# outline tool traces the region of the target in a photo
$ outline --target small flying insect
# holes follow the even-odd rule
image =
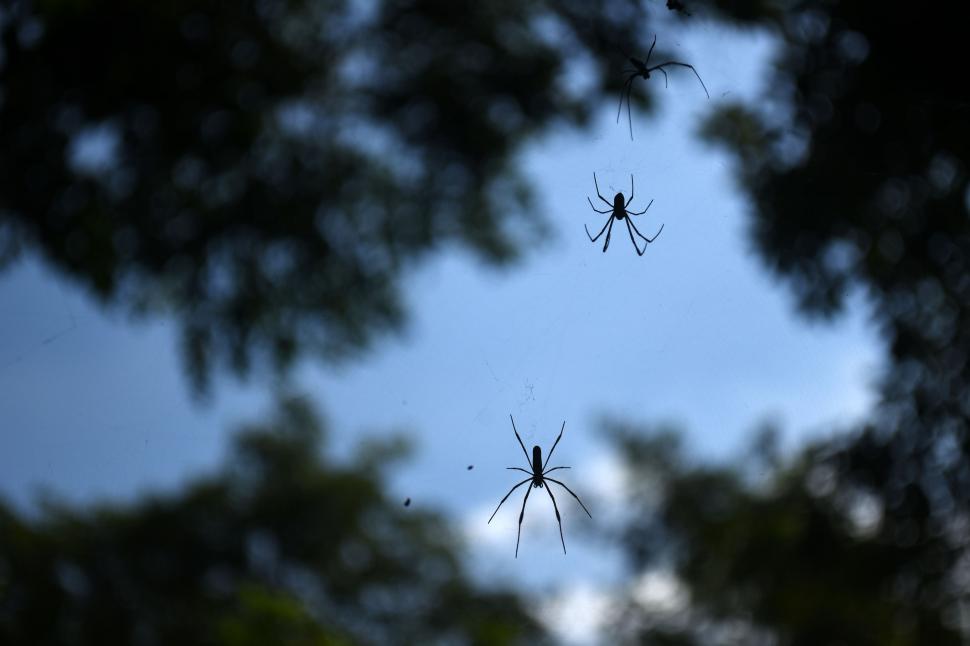
[[[667,0],[666,6],[669,11],[676,11],[688,17],[692,15],[681,0]]]
[[[632,242],[638,255],[642,256],[645,252],[648,244],[653,242],[660,234],[663,228],[663,224],[652,239],[642,235],[632,222],[630,216],[636,216],[644,214],[652,205],[653,199],[642,212],[630,212],[625,209],[633,201],[634,191],[633,177],[631,173],[631,194],[629,200],[625,200],[624,195],[620,192],[615,194],[613,204],[606,200],[599,192],[596,176],[594,171],[594,183],[598,198],[611,208],[607,210],[597,209],[588,196],[587,199],[594,211],[603,214],[610,214],[610,217],[596,237],[592,236],[584,223],[589,240],[594,243],[606,232],[606,237],[603,249],[605,253],[609,245],[613,221],[618,220],[625,221]],[[633,235],[633,231],[646,242],[642,251],[641,251]]]
[[[617,122],[618,124],[625,95],[628,109],[628,121],[631,139],[633,139],[632,124],[632,118],[630,112],[630,99],[633,81],[640,76],[649,80],[651,72],[658,71],[665,76],[665,88],[668,87],[668,76],[665,67],[670,66],[679,66],[691,69],[700,82],[709,100],[709,93],[703,81],[692,64],[670,60],[654,66],[649,66],[649,61],[656,42],[656,34],[648,53],[646,59],[642,61],[629,55],[621,50],[623,54],[634,67],[622,71],[629,75],[624,82],[618,107]]]
[[[519,467],[506,467],[510,470],[516,470],[528,473],[529,477],[514,485],[502,499],[488,521],[490,523],[505,500],[518,488],[524,484],[531,483],[525,494],[518,522],[518,529],[515,556],[517,556],[525,507],[532,488],[545,488],[551,499],[553,504],[559,528],[564,554],[566,553],[560,514],[556,501],[550,486],[544,486],[548,481],[559,485],[574,497],[591,519],[591,515],[577,495],[562,482],[547,476],[547,474],[560,469],[569,469],[569,466],[559,466],[547,469],[546,467],[564,431],[565,420],[558,435],[544,463],[541,448],[537,445],[533,447],[531,463],[524,445],[515,427],[514,420],[510,414],[514,433],[530,466],[530,471]]]

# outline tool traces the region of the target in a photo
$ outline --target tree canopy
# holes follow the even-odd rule
[[[970,511],[970,324],[970,174],[970,92],[953,77],[953,46],[964,38],[962,15],[954,5],[936,5],[926,12],[898,2],[875,8],[861,3],[793,3],[778,24],[784,40],[769,98],[784,109],[772,112],[749,105],[727,107],[708,121],[705,134],[736,151],[742,188],[752,197],[752,234],[765,263],[792,287],[807,314],[829,316],[838,311],[851,291],[863,294],[886,341],[887,357],[879,408],[840,450],[839,473],[876,497],[889,516],[914,529],[918,541],[931,541],[936,533]]]
[[[401,272],[443,245],[462,244],[493,263],[514,259],[522,232],[543,224],[515,162],[524,144],[555,125],[583,126],[594,108],[620,91],[617,50],[644,50],[652,34],[643,24],[667,9],[659,2],[385,0],[370,7],[354,2],[125,2],[105,0],[19,0],[4,6],[0,28],[0,264],[27,248],[111,306],[127,312],[174,316],[182,327],[187,363],[200,385],[220,362],[244,373],[255,359],[283,366],[304,352],[342,356],[403,321],[398,291]],[[885,339],[887,360],[878,410],[864,423],[756,474],[751,464],[691,465],[675,442],[637,430],[616,435],[634,478],[633,517],[615,530],[635,572],[660,564],[674,571],[690,599],[677,620],[657,616],[631,600],[616,635],[631,642],[679,644],[743,643],[802,644],[953,644],[965,642],[970,484],[970,192],[970,95],[957,70],[966,25],[959,4],[686,0],[670,3],[672,19],[763,26],[780,39],[767,94],[752,103],[722,104],[708,116],[699,135],[735,153],[740,188],[750,200],[751,237],[766,267],[793,291],[805,315],[834,318],[853,294],[862,295]],[[495,644],[540,635],[513,596],[466,586],[444,523],[389,504],[376,478],[315,460],[312,415],[290,402],[276,426],[289,432],[245,434],[239,443],[240,467],[170,498],[90,514],[60,509],[34,522],[6,509],[0,515],[0,630],[5,642],[136,641],[243,643],[272,633],[312,644],[454,635]],[[590,86],[580,95],[564,83],[577,63],[588,63]],[[377,635],[341,620],[340,607],[383,632]]]
[[[964,39],[964,21],[958,7],[942,4],[919,8],[902,3],[782,2],[750,19],[772,28],[782,41],[767,93],[758,103],[725,105],[708,118],[700,134],[735,153],[740,186],[751,201],[751,236],[767,267],[792,289],[805,315],[826,318],[837,316],[852,293],[863,297],[883,335],[888,353],[878,407],[867,421],[807,450],[760,475],[752,462],[722,466],[691,465],[671,438],[646,440],[643,433],[620,433],[620,444],[640,485],[634,506],[641,514],[618,532],[634,567],[671,567],[685,587],[690,603],[676,622],[661,618],[630,600],[626,637],[637,642],[675,644],[755,643],[788,644],[957,644],[966,642],[968,519],[970,512],[970,325],[970,175],[970,92],[955,79],[956,45]]]
[[[4,9],[0,30],[0,80],[0,266],[28,248],[112,308],[136,314],[173,316],[182,327],[186,361],[198,386],[204,386],[215,363],[246,372],[254,361],[284,367],[302,352],[336,358],[364,347],[375,331],[398,329],[403,315],[398,293],[400,273],[431,251],[457,242],[494,264],[515,258],[518,238],[542,225],[514,156],[531,138],[558,123],[582,125],[605,91],[619,89],[620,77],[612,72],[619,44],[636,43],[645,8],[629,0],[615,0],[595,6],[579,0],[512,2],[386,1],[370,9],[350,1],[153,2],[21,0]],[[591,59],[592,85],[584,94],[570,90],[565,82],[572,61]]]
[[[303,399],[288,397],[267,422],[247,425],[235,438],[233,454],[220,472],[200,480],[177,494],[155,496],[134,504],[78,510],[51,504],[38,517],[21,515],[0,505],[0,642],[7,644],[193,644],[232,646],[267,644],[311,645],[452,643],[465,644],[541,644],[544,635],[519,598],[509,590],[472,585],[462,566],[460,542],[443,518],[419,505],[406,508],[387,493],[383,475],[389,460],[402,452],[393,443],[372,447],[354,462],[338,466],[323,453],[323,424]]]
[[[763,435],[752,456],[738,463],[716,464],[693,462],[673,432],[613,424],[611,431],[630,474],[627,520],[606,532],[617,540],[630,566],[632,579],[653,571],[669,572],[682,588],[680,605],[658,608],[632,594],[626,596],[608,630],[617,642],[678,645],[771,644],[790,646],[964,644],[967,628],[960,617],[967,593],[965,567],[967,553],[966,522],[915,522],[911,514],[856,484],[841,462],[844,456],[832,442],[809,447],[793,458],[782,458],[772,449],[771,434]],[[909,504],[918,500],[918,491],[902,491],[900,497]]]

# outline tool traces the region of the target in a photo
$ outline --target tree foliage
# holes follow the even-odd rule
[[[153,497],[136,504],[83,510],[51,506],[38,518],[21,516],[8,507],[0,507],[0,642],[7,644],[194,644],[233,646],[268,644],[340,646],[352,644],[510,644],[543,642],[542,633],[517,596],[503,589],[484,590],[471,584],[463,570],[457,540],[441,516],[387,497],[382,474],[365,455],[357,464],[336,465],[321,455],[321,424],[304,400],[286,398],[270,421],[245,428],[236,438],[233,458],[220,473],[197,482],[179,494]]]
[[[629,521],[614,529],[633,573],[668,572],[683,589],[683,603],[675,607],[655,607],[630,594],[611,629],[613,639],[623,643],[672,644],[770,644],[782,646],[963,644],[968,626],[960,622],[967,599],[966,572],[967,555],[966,520],[921,526],[846,476],[839,461],[843,456],[831,442],[811,447],[792,459],[749,459],[737,464],[691,463],[674,434],[614,425],[612,432],[630,475]]]
[[[672,439],[647,440],[621,432],[619,443],[637,481],[633,520],[619,530],[634,569],[658,567],[674,571],[690,601],[677,616],[662,616],[632,599],[624,616],[627,640],[671,644],[761,643],[770,644],[962,644],[967,638],[970,489],[970,325],[970,174],[970,95],[954,74],[953,44],[962,41],[964,21],[956,6],[940,4],[919,8],[901,3],[779,2],[753,13],[740,12],[734,17],[770,27],[780,38],[780,49],[766,94],[756,103],[726,104],[707,119],[701,134],[735,153],[740,185],[751,201],[751,235],[765,264],[794,291],[803,313],[824,318],[836,316],[852,293],[862,294],[885,338],[888,359],[879,386],[882,401],[869,420],[838,435],[761,474],[752,462],[721,466],[691,465]],[[690,4],[696,15],[712,8],[699,2]]]
[[[340,356],[403,320],[396,289],[400,272],[442,245],[461,243],[494,263],[513,259],[522,227],[542,226],[514,160],[524,144],[556,124],[582,125],[594,107],[618,91],[617,50],[646,49],[648,4],[639,2],[386,0],[367,10],[353,2],[122,2],[106,0],[23,0],[6,5],[0,25],[0,262],[9,262],[19,247],[32,250],[109,304],[126,311],[173,314],[182,324],[187,360],[200,384],[219,360],[244,372],[254,358],[285,364],[304,351]],[[779,37],[778,58],[765,94],[757,102],[722,105],[706,122],[700,134],[735,153],[740,187],[751,199],[751,235],[766,266],[792,289],[804,314],[835,317],[852,293],[863,294],[885,338],[888,358],[877,413],[847,434],[765,467],[692,465],[674,440],[620,432],[618,439],[634,479],[633,514],[617,531],[635,573],[657,566],[675,572],[688,600],[676,615],[657,613],[632,597],[617,627],[617,638],[661,644],[953,644],[965,642],[970,511],[970,205],[970,97],[955,66],[966,27],[959,5],[776,0],[685,2],[668,3],[680,19],[763,26]],[[56,511],[35,522],[3,509],[0,532],[0,634],[5,642],[132,641],[243,643],[284,635],[294,643],[337,643],[455,636],[485,643],[529,639],[537,633],[513,597],[475,591],[465,584],[442,522],[389,504],[371,475],[313,460],[312,420],[290,403],[278,427],[305,431],[244,434],[237,467],[176,497],[99,512]],[[576,63],[590,63],[591,85],[578,94],[563,82]]]
[[[404,316],[397,292],[399,275],[431,250],[459,242],[492,263],[515,257],[518,237],[543,223],[516,164],[515,152],[554,124],[582,125],[605,91],[619,89],[617,45],[637,43],[644,9],[633,0],[614,0],[594,6],[580,0],[469,2],[388,0],[372,6],[348,1],[134,2],[115,0],[17,0],[4,9],[0,23],[0,267],[22,249],[32,250],[109,305],[126,312],[173,315],[182,325],[185,355],[197,385],[204,386],[215,362],[245,373],[254,361],[284,366],[301,353],[337,358],[364,347],[375,331],[397,329]],[[592,61],[590,86],[577,93],[564,80],[576,60]]]
[[[859,445],[860,452],[853,468],[879,489],[887,479],[914,479],[906,473],[919,473],[930,499],[945,497],[966,503],[970,498],[970,462],[953,456],[970,452],[970,276],[970,92],[954,77],[952,44],[963,39],[963,20],[956,6],[943,3],[921,11],[899,2],[875,8],[864,3],[794,3],[774,23],[783,39],[777,67],[764,107],[739,104],[721,110],[708,121],[704,133],[737,153],[740,183],[752,199],[752,234],[765,263],[792,287],[806,313],[829,316],[839,311],[852,289],[865,295],[886,340],[889,364],[881,385],[883,400],[879,415]]]

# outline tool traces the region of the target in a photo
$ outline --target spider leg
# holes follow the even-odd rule
[[[514,420],[510,413],[510,419],[512,422],[514,432],[522,449],[527,461],[527,464],[531,465],[532,464],[528,454],[514,424]]]
[[[530,478],[533,474],[533,473],[524,469],[520,467],[506,467],[507,470],[518,470],[522,472],[526,473],[530,475]]]
[[[531,477],[527,479],[520,482],[513,486],[507,494],[503,498],[500,502],[498,506],[489,519],[487,524],[491,522],[498,510],[508,497],[519,487],[532,479]]]
[[[632,84],[638,75],[639,74],[633,74],[630,78],[626,88],[626,97],[628,112],[628,125],[631,141],[633,140],[632,123],[631,104]],[[622,101],[622,95],[621,97],[621,103]]]
[[[628,119],[628,127],[631,139],[631,141],[633,140],[632,125],[632,119],[630,98],[630,94],[632,91],[632,84],[627,94]]]
[[[642,235],[631,221],[631,225],[638,235],[649,243],[651,243],[659,236],[662,231],[664,225],[662,224],[660,228],[653,238],[649,238]]]
[[[560,533],[564,554],[566,554],[566,550],[564,540],[562,527],[560,514],[558,508],[555,498],[551,491],[551,487],[545,487],[552,501],[559,526]]]
[[[628,215],[641,215],[645,213],[650,207],[650,205],[652,205],[653,200],[651,200],[647,207],[645,209],[640,212],[628,212]]]
[[[676,61],[667,61],[650,69],[658,69],[662,71],[662,67],[670,65],[675,65],[685,67],[691,69],[699,81],[709,100],[710,96],[705,84],[696,70],[693,65]]]
[[[644,62],[644,66],[648,65],[650,57],[656,43],[657,38],[655,33],[653,41],[649,50],[645,61]]]
[[[606,214],[612,212],[609,210],[600,210],[595,207],[591,201],[589,197],[587,197],[588,200],[592,209],[597,212],[602,214]]]
[[[518,551],[521,532],[521,525],[523,521],[524,515],[525,506],[532,489],[532,487],[529,487],[525,496],[523,500],[522,508],[520,512],[520,516],[518,525],[517,540],[515,556],[517,559],[517,553]]]
[[[649,242],[651,243],[659,236],[663,229],[664,224],[662,223],[656,234],[651,238],[646,237],[642,235],[636,227],[631,223],[638,235],[639,235]]]
[[[541,475],[545,476],[546,473],[550,473],[553,471],[561,469],[571,469],[571,467],[567,466],[559,466],[546,470],[544,470]]]
[[[607,227],[612,220],[612,214],[608,221],[603,227],[596,237],[592,237],[589,233],[588,229],[584,223],[584,227],[591,242],[596,242],[596,240],[600,238]]]
[[[613,209],[613,204],[605,199],[600,193],[598,186],[598,182],[594,171],[594,184],[596,187],[596,191],[599,199],[609,206],[612,211],[612,207]]]
[[[581,506],[590,518],[593,518],[577,495],[573,492],[563,483],[555,479],[549,478],[545,478],[545,479],[560,485],[578,501]]]
[[[603,251],[605,253],[609,245],[611,237],[612,225],[616,218],[611,216],[608,228],[604,246]]]
[[[565,419],[564,421],[559,434],[546,458],[545,462],[543,465],[543,470],[544,470],[550,459],[563,434],[565,423]]]
[[[617,123],[618,123],[622,108],[623,99],[625,93],[629,98],[629,91],[632,86],[632,84],[638,73],[634,70],[624,70],[624,73],[630,74],[624,83],[621,92],[620,101],[618,106]]]
[[[636,242],[631,227],[630,218],[624,218],[627,226],[631,241],[633,243],[638,256],[642,256],[645,252],[647,247],[646,243],[644,247],[642,251],[641,251]]]
[[[628,199],[624,205],[624,208],[629,205],[632,201],[634,196],[634,186],[633,175],[631,172],[631,191],[629,199]]]

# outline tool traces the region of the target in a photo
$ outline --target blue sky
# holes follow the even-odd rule
[[[789,292],[764,272],[745,235],[747,205],[735,187],[729,158],[693,137],[702,114],[717,101],[756,96],[772,50],[769,38],[753,33],[733,33],[699,24],[661,46],[696,65],[711,92],[710,103],[690,72],[672,74],[668,90],[657,77],[659,110],[649,121],[634,109],[634,139],[631,143],[624,118],[616,125],[616,103],[605,103],[590,133],[557,133],[530,146],[522,160],[552,233],[515,266],[499,270],[483,266],[461,249],[448,248],[403,278],[411,319],[402,335],[383,339],[364,357],[335,369],[304,362],[296,370],[296,380],[330,420],[335,450],[345,454],[362,437],[400,430],[413,434],[417,450],[413,460],[393,472],[393,485],[402,498],[452,511],[470,541],[475,567],[491,576],[561,592],[557,608],[596,603],[597,586],[616,577],[618,568],[578,531],[587,520],[572,500],[561,501],[570,555],[562,557],[550,503],[543,497],[530,499],[518,562],[512,559],[519,494],[510,498],[491,527],[483,522],[516,478],[503,468],[524,462],[507,420],[511,412],[527,445],[550,446],[564,419],[567,427],[553,463],[574,466],[565,478],[596,513],[614,505],[623,481],[615,459],[596,433],[603,415],[638,422],[675,422],[685,430],[691,449],[717,459],[739,453],[756,424],[768,418],[781,423],[788,448],[863,414],[871,403],[882,350],[861,298],[834,324],[810,323],[796,317]],[[258,418],[271,404],[265,379],[245,384],[221,378],[209,404],[194,403],[178,356],[176,328],[170,321],[131,321],[107,310],[30,257],[0,278],[0,495],[26,506],[42,489],[69,500],[128,499],[146,491],[171,488],[220,461],[233,424]],[[663,234],[638,258],[623,230],[617,230],[607,254],[588,241],[582,224],[597,232],[606,218],[589,210],[595,170],[604,196],[628,191],[630,172],[636,177],[636,208],[655,202],[636,225],[648,236],[664,224]]]

